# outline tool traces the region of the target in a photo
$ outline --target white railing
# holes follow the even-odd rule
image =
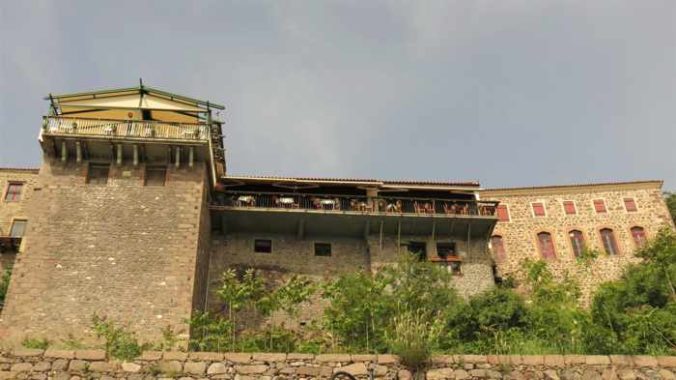
[[[58,117],[49,116],[44,118],[43,125],[43,135],[74,135],[97,136],[116,138],[133,138],[154,139],[185,140],[208,141],[209,135],[208,125],[200,124],[172,123],[168,122],[135,120],[115,120],[93,119]]]

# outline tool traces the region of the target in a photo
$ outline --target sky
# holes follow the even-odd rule
[[[136,85],[141,77],[146,85],[225,105],[224,119],[229,174],[240,174],[433,180],[479,180],[484,187],[528,186],[650,179],[664,179],[666,191],[676,188],[676,0],[590,0],[334,1],[31,1],[0,1],[0,166],[35,167],[42,159],[37,139],[42,117],[49,110],[45,95]]]

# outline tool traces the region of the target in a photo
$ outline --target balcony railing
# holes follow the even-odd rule
[[[217,208],[223,207],[234,208],[255,208],[301,210],[321,211],[338,213],[353,212],[368,214],[388,214],[395,215],[412,214],[417,215],[478,216],[491,217],[495,216],[497,202],[489,201],[396,197],[370,197],[355,195],[299,194],[290,194],[266,192],[250,192],[228,191],[216,196],[212,207]]]
[[[130,138],[202,141],[208,141],[209,135],[209,127],[204,124],[193,124],[138,120],[116,120],[72,118],[49,116],[43,119],[43,135],[75,135],[117,138]]]

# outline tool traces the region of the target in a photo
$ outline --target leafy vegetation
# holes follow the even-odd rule
[[[92,318],[92,325],[97,337],[105,339],[105,352],[111,357],[122,360],[131,360],[139,356],[144,348],[138,342],[133,333],[122,327],[116,326],[113,322],[101,317],[94,315]]]
[[[22,346],[26,348],[33,349],[45,349],[49,347],[50,343],[47,339],[31,338],[26,337],[22,342]]]
[[[4,303],[6,295],[9,285],[11,274],[11,268],[6,268],[8,269],[4,269],[0,275],[0,309],[1,309]]]
[[[676,224],[676,193],[672,192],[665,192],[664,195],[665,201],[672,217],[673,222]]]

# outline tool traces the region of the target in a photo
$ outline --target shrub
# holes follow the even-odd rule
[[[6,295],[9,285],[11,274],[11,268],[6,268],[8,269],[4,269],[0,275],[0,310],[4,304],[5,299]]]
[[[34,338],[30,338],[26,337],[22,342],[22,346],[26,348],[33,349],[47,349],[50,343],[47,339],[43,338],[42,339]]]
[[[137,342],[134,334],[121,327],[117,327],[114,323],[96,315],[92,316],[92,326],[98,338],[104,338],[105,342],[105,352],[111,357],[123,360],[131,360],[139,356],[144,348]]]

